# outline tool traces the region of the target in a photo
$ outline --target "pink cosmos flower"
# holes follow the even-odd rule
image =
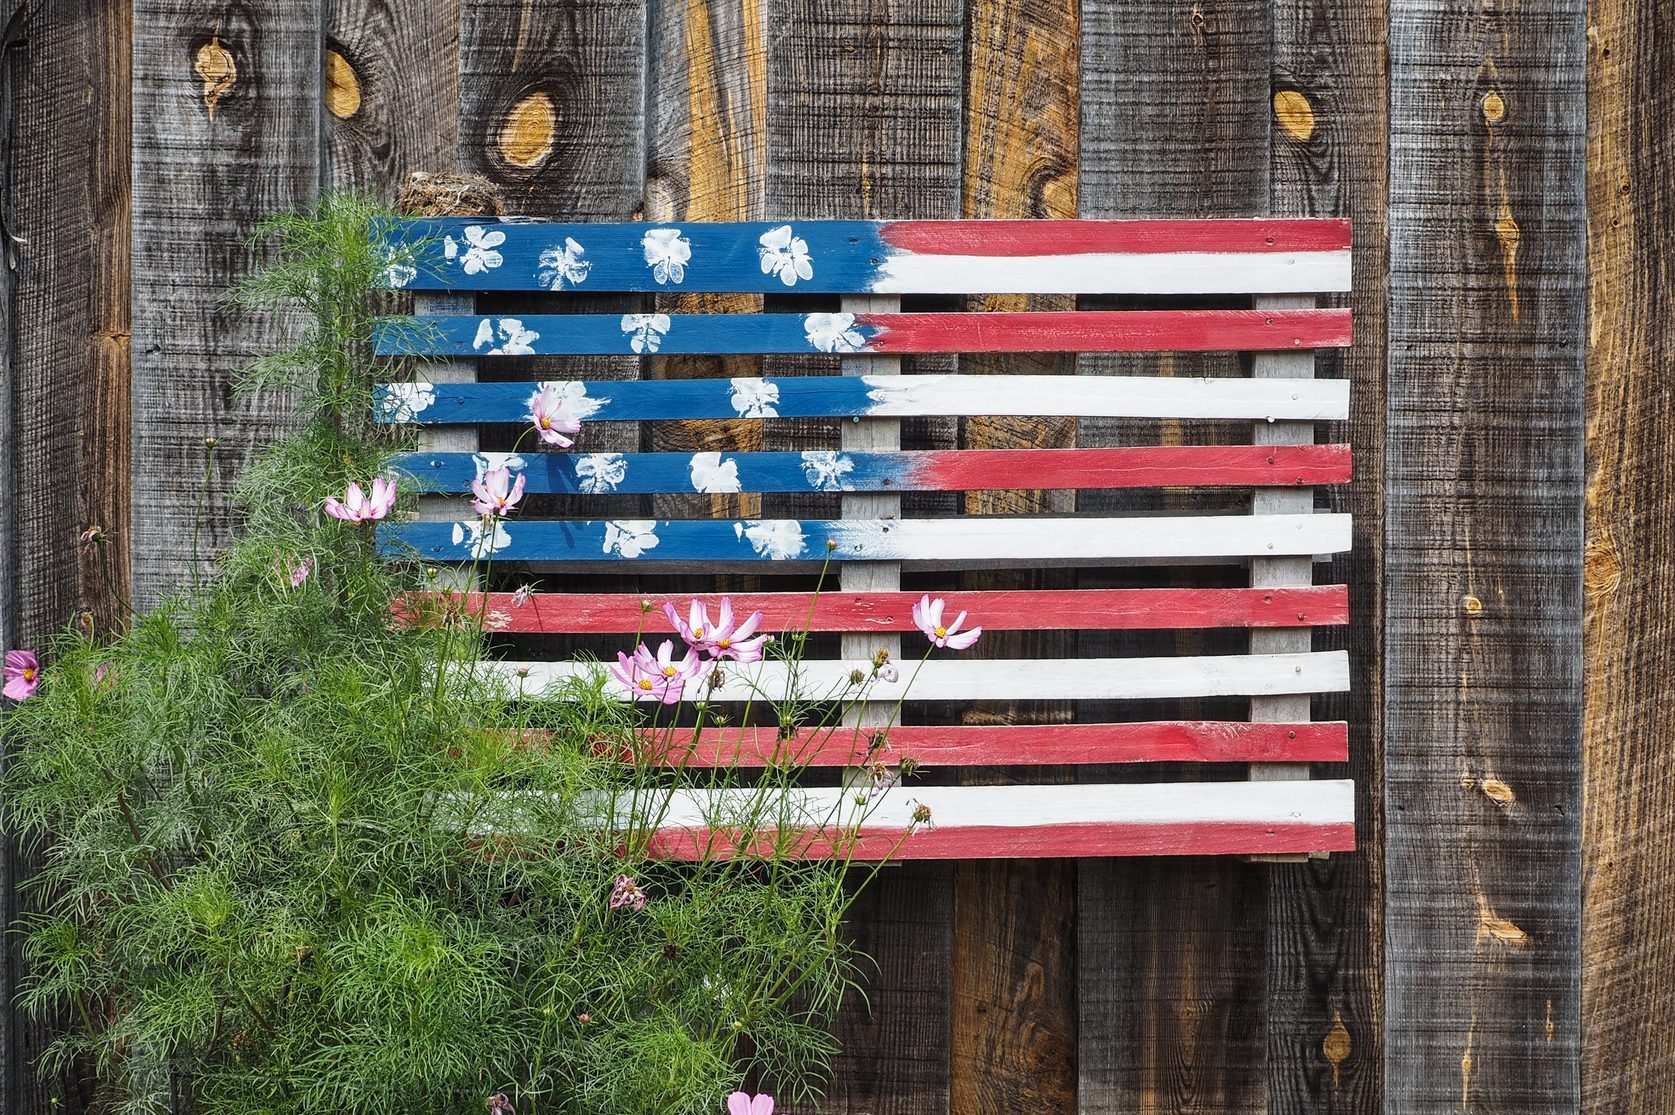
[[[473,508],[478,514],[486,516],[503,516],[512,511],[523,496],[526,478],[521,472],[512,483],[510,470],[504,466],[486,472],[482,479],[471,482],[471,489],[475,497],[472,504]]]
[[[530,400],[530,418],[541,441],[545,444],[568,448],[575,444],[569,435],[580,434],[581,420],[566,411],[566,399],[557,384],[545,384]]]
[[[672,603],[666,603],[664,611],[670,623],[689,645],[717,659],[732,659],[742,663],[756,662],[762,658],[762,647],[772,636],[755,634],[763,618],[761,611],[754,612],[741,623],[735,625],[731,597],[723,597],[719,607],[717,620],[712,625],[706,606],[696,599],[691,602],[687,620],[683,621]]]
[[[113,689],[116,681],[116,669],[110,662],[102,662],[96,666],[93,676],[93,681],[96,686],[105,689]]]
[[[490,1115],[515,1115],[515,1111],[509,1098],[504,1092],[498,1092],[486,1099],[485,1103]]]
[[[523,584],[512,595],[512,603],[514,607],[522,608],[528,604],[535,591],[534,585],[529,584]]]
[[[703,663],[690,649],[678,663],[673,658],[673,641],[664,640],[655,655],[642,642],[632,657],[619,652],[617,665],[608,667],[610,674],[626,689],[632,700],[656,700],[666,704],[675,704],[680,700],[685,684],[703,672]]]
[[[21,701],[33,695],[39,686],[39,663],[35,654],[25,650],[12,650],[5,653],[3,671],[4,685],[0,692],[6,697],[16,701]]]
[[[313,568],[313,559],[308,557],[298,558],[294,556],[276,556],[274,564],[274,571],[277,578],[283,583],[288,583],[293,588],[300,587],[309,577]]]
[[[619,909],[626,906],[632,906],[635,911],[643,910],[648,899],[634,879],[627,875],[618,875],[608,903],[610,909]]]
[[[963,633],[959,630],[967,617],[967,611],[961,611],[951,624],[944,624],[943,617],[945,602],[942,598],[931,599],[926,593],[912,609],[913,619],[916,625],[936,647],[944,647],[960,650],[966,649],[975,643],[982,632],[981,625]]]
[[[325,502],[325,509],[332,517],[351,523],[369,522],[383,519],[393,510],[397,492],[395,480],[378,477],[372,481],[370,498],[365,494],[358,483],[349,484],[344,501],[340,502],[334,497],[328,497]]]
[[[764,1093],[752,1096],[742,1091],[737,1091],[728,1096],[728,1115],[774,1115],[774,1100],[772,1095]]]

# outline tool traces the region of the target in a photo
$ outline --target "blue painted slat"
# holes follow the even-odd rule
[[[603,355],[776,354],[867,350],[865,344],[878,330],[873,326],[854,322],[851,315],[766,314],[599,314],[495,316],[491,317],[427,316],[387,319],[378,323],[373,334],[376,356],[420,355],[437,356]],[[810,318],[833,322],[835,327],[822,332],[810,326]]]
[[[914,469],[927,470],[929,463],[902,453],[841,453],[833,451],[800,452],[704,453],[409,453],[396,455],[390,463],[398,472],[414,478],[425,491],[463,492],[485,469],[507,467],[525,477],[527,492],[566,494],[636,494],[910,490],[921,486]]]

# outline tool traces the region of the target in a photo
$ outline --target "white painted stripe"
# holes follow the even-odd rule
[[[1347,651],[1290,654],[1060,660],[947,658],[897,662],[897,681],[865,680],[857,686],[851,675],[859,668],[865,676],[868,665],[841,661],[804,661],[797,666],[796,693],[801,699],[895,701],[908,697],[916,700],[1025,699],[1139,699],[1339,692],[1350,688]],[[697,682],[687,685],[685,699],[776,702],[790,695],[790,663],[766,661],[745,666],[727,663],[719,690]],[[490,672],[532,696],[568,678],[586,678],[603,667],[581,662],[499,661],[485,664]],[[644,637],[654,647],[664,636],[654,632]],[[607,690],[620,695],[625,691],[612,679]],[[973,616],[967,626],[980,624],[981,616]]]
[[[863,824],[868,828],[907,828],[918,805],[928,806],[937,830],[970,826],[1024,828],[1055,824],[1117,823],[1146,824],[1254,823],[1283,825],[1351,823],[1354,818],[1353,783],[1347,779],[1318,781],[976,786],[959,787],[900,785],[875,795],[863,806],[857,805],[853,788],[799,788],[766,798],[763,793],[737,789],[672,791],[661,828],[683,828],[735,824],[741,816],[757,818],[764,824]]]
[[[926,415],[971,416],[985,415],[1123,417],[1331,421],[1348,419],[1350,388],[1348,380],[1257,380],[1243,377],[1001,376],[914,375],[864,378],[872,404],[867,413],[873,417]]]
[[[1283,253],[1103,253],[1031,256],[927,255],[893,252],[885,257],[871,288],[875,293],[975,293],[1244,294],[1346,291],[1351,288],[1351,258],[1349,250]]]
[[[1283,555],[1298,556],[1346,552],[1352,544],[1352,520],[1348,514],[1154,517],[1142,518],[1064,518],[1021,516],[968,516],[944,519],[868,520],[832,524],[836,560],[857,554],[908,561],[961,559],[1071,561],[1169,558],[1192,559]],[[805,559],[824,556],[810,552]]]

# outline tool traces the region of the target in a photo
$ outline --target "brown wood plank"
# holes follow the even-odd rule
[[[1585,5],[1579,0],[1527,8],[1488,7],[1462,1],[1395,6],[1390,23],[1389,423],[1385,482],[1385,553],[1386,1110],[1550,1112],[1578,1111],[1581,712],[1583,339],[1585,322],[1584,101]]]
[[[1675,704],[1675,579],[1669,575],[1670,491],[1675,485],[1675,400],[1666,389],[1672,361],[1672,315],[1665,291],[1668,253],[1675,234],[1675,125],[1668,78],[1675,61],[1664,10],[1623,0],[1603,0],[1590,5],[1588,80],[1590,339],[1588,351],[1587,540],[1584,571],[1583,880],[1582,1111],[1604,1115],[1655,1115],[1675,1109],[1675,1032],[1667,1024],[1668,1004],[1675,999],[1675,974],[1667,960],[1675,951],[1675,869],[1670,860],[1675,793],[1662,714]]]
[[[767,50],[762,0],[673,0],[653,7],[650,37],[658,63],[650,75],[651,111],[647,121],[650,170],[646,188],[646,220],[669,222],[765,219],[766,174]],[[648,449],[679,452],[759,450],[763,444],[763,422],[687,421],[650,425],[642,441]],[[664,356],[648,361],[653,378],[725,378],[762,376],[760,356]],[[697,496],[691,494],[653,500],[658,517],[724,516],[749,517],[760,515],[761,498],[755,494]],[[740,294],[669,294],[656,297],[657,309],[669,313],[744,313],[762,310],[761,296]]]
[[[1,356],[0,451],[0,648],[36,647],[79,614],[90,613],[102,634],[126,623],[121,600],[131,592],[128,555],[130,336],[130,5],[119,2],[0,5],[0,28],[4,28],[0,98],[9,116],[0,139],[0,166],[5,167],[5,277],[0,279]],[[9,937],[0,971],[0,1105],[21,1115],[80,1110],[85,1097],[79,1081],[38,1077],[32,1066],[48,1040],[50,1025],[24,1019],[11,1006],[17,976],[16,937]],[[8,845],[0,853],[0,914],[9,925],[19,910],[13,883],[34,868],[35,857]],[[102,554],[79,554],[76,536],[97,523],[113,538]]]
[[[210,16],[188,0],[136,0],[133,15],[133,304],[143,309],[133,320],[133,480],[132,543],[135,604],[150,604],[203,569],[226,544],[234,519],[230,488],[247,459],[281,430],[287,409],[273,398],[236,398],[231,387],[237,369],[283,343],[290,325],[278,315],[235,310],[221,300],[228,287],[253,266],[248,237],[263,216],[312,201],[319,181],[320,9],[316,3],[253,2]],[[204,439],[215,438],[214,465],[200,515],[198,508],[209,455]]]
[[[1220,1113],[1266,1111],[1264,1005],[1268,866],[1215,860],[1087,862],[1078,868],[1079,1107],[1089,1115],[1132,1110]],[[1270,6],[1257,0],[1082,0],[1081,217],[1249,216],[1266,213],[1269,204],[1268,129],[1270,66]],[[1080,443],[1097,445],[1244,439],[1248,432],[1181,424],[1083,421]],[[1167,356],[1081,358],[1083,372],[1178,375],[1245,374],[1237,357]],[[1219,636],[1113,634],[1082,637],[1082,654],[1217,653]],[[1083,493],[1078,510],[1200,509],[1249,510],[1214,496]],[[1190,779],[1232,773],[1158,770],[1146,777]],[[1173,703],[1123,715],[1197,715]],[[1078,775],[1092,781],[1108,774],[1094,769]]]
[[[1384,11],[1356,0],[1282,3],[1274,7],[1271,135],[1271,210],[1274,215],[1349,216],[1354,224],[1354,292],[1344,301],[1356,314],[1355,345],[1346,353],[1317,351],[1317,375],[1352,380],[1351,422],[1319,431],[1327,441],[1341,436],[1357,447],[1356,482],[1324,493],[1330,509],[1355,515],[1354,550],[1315,572],[1316,582],[1350,584],[1351,627],[1315,635],[1316,647],[1350,650],[1351,692],[1316,699],[1315,716],[1350,723],[1350,763],[1316,766],[1314,777],[1350,777],[1356,782],[1357,852],[1315,863],[1270,867],[1267,1029],[1269,1107],[1276,1112],[1366,1114],[1382,1111],[1383,1033],[1378,1008],[1382,987],[1381,752],[1382,617],[1381,611],[1385,332],[1384,199],[1387,125]]]
[[[962,863],[955,870],[950,1053],[951,1111],[959,1115],[1018,1110],[1072,1111],[1076,1108],[1075,863],[1062,860],[993,860]],[[1079,22],[1077,0],[973,0],[967,6],[965,53],[966,83],[962,217],[1071,219],[1077,215]],[[959,439],[962,449],[1065,447],[1076,445],[1076,420],[1000,417],[964,419]],[[1074,491],[966,492],[963,509],[970,514],[1067,513],[1073,509]],[[1074,653],[1074,635],[1064,631],[1032,634],[991,632],[967,653],[979,657],[1065,657]],[[1074,374],[1074,354],[982,354],[962,358],[959,371],[971,374]],[[960,709],[967,723],[1066,722],[1073,713],[1069,703],[982,701]],[[1064,588],[1073,585],[1075,573],[1023,571],[962,576],[963,588]],[[973,300],[971,309],[990,312],[1075,309],[1075,298],[990,296]],[[1029,781],[1069,781],[1068,771],[1040,767],[1029,772]],[[1003,771],[961,771],[961,782],[995,781]]]
[[[328,3],[323,87],[326,180],[333,189],[362,191],[390,201],[411,172],[453,171],[457,160],[459,104],[459,0],[332,0]]]
[[[960,83],[964,10],[960,0],[768,0],[763,6],[768,36],[766,122],[766,212],[789,218],[949,218],[958,216],[960,180]],[[883,884],[859,898],[851,917],[857,941],[878,959],[882,970],[866,989],[870,1004],[855,1003],[840,1021],[838,1035],[844,1046],[823,1110],[834,1115],[938,1115],[949,1106],[949,999],[953,874],[948,865],[919,864],[886,870]],[[839,448],[835,423],[770,422],[766,449]],[[791,501],[785,496],[764,499],[767,514],[838,513],[837,496]],[[766,360],[770,374],[839,373],[837,357]],[[814,309],[838,308],[782,295],[769,301]],[[913,448],[916,424],[904,421],[904,442]],[[904,371],[925,370],[930,360],[906,360]]]

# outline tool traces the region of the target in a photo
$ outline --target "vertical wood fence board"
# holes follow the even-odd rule
[[[768,31],[766,118],[766,211],[789,218],[950,218],[958,215],[963,12],[961,0],[765,0],[763,22]],[[837,1029],[844,1048],[824,1110],[836,1115],[938,1115],[949,1108],[949,983],[953,904],[952,867],[918,864],[885,872],[885,885],[862,895],[851,915],[859,943],[875,946],[879,970],[866,989],[870,1004],[852,1003]],[[766,430],[766,449],[839,448],[837,426],[831,422],[779,421]],[[763,501],[766,515],[832,514],[839,509],[836,497],[769,497]],[[837,359],[764,360],[764,374],[837,373]],[[907,422],[903,442],[916,449],[913,426]],[[939,365],[914,359],[908,372]]]
[[[1584,7],[1581,0],[1511,10],[1437,0],[1392,5],[1390,28],[1390,298],[1385,570],[1386,1106],[1389,1111],[1484,1110],[1554,1113],[1578,1110],[1583,328],[1584,324]]]
[[[1220,861],[1086,861],[1078,866],[1079,1105],[1086,1115],[1133,1110],[1228,1113],[1266,1111],[1263,1010],[1265,929],[1262,916],[1236,914],[1264,908],[1268,867]],[[1269,5],[1255,0],[1082,0],[1080,211],[1081,217],[1233,217],[1263,214],[1268,209]],[[1224,356],[1082,357],[1083,373],[1191,375],[1240,373],[1238,361]],[[1213,638],[1173,634],[1083,636],[1082,653],[1213,653]],[[1083,420],[1080,444],[1179,443],[1188,433],[1180,425]],[[1172,506],[1180,510],[1178,497],[1142,503],[1131,493],[1082,493],[1080,511]],[[1090,781],[1134,776],[1094,768],[1079,776]],[[1146,777],[1191,778],[1203,775],[1164,768]],[[1191,715],[1172,703],[1143,715]]]
[[[333,0],[328,4],[322,97],[325,138],[325,178],[332,189],[362,191],[390,201],[412,171],[452,171],[457,163],[459,108],[459,0]]]
[[[255,264],[248,241],[261,218],[312,201],[321,175],[319,115],[321,11],[316,3],[276,3],[264,0],[213,13],[184,0],[135,0],[133,87],[133,504],[131,516],[134,603],[143,607],[185,582],[226,546],[234,520],[230,500],[232,481],[255,452],[279,433],[288,414],[284,400],[234,398],[233,379],[248,361],[285,343],[293,324],[280,315],[255,314],[226,305],[224,293]],[[209,453],[204,439],[215,438],[214,469],[200,513],[200,493]]]
[[[508,212],[551,219],[617,221],[635,219],[643,202],[646,176],[647,4],[604,0],[461,0],[459,138],[461,167],[489,178],[500,190]],[[525,381],[544,378],[640,379],[643,361],[638,355],[580,359],[532,358],[479,364],[480,379]],[[531,297],[479,295],[479,312],[490,313],[503,304],[541,312],[640,312],[650,305],[645,296],[576,294],[567,291]],[[584,452],[625,452],[640,449],[641,428],[631,422],[591,423],[576,445]],[[482,434],[483,450],[512,450],[518,432],[501,430]],[[612,516],[634,517],[645,510],[645,501],[629,497],[616,504]],[[631,589],[637,582],[612,576],[588,585],[609,590]],[[557,513],[575,513],[581,504],[561,497],[546,502]],[[581,588],[544,582],[543,587]]]
[[[1675,838],[1675,771],[1668,762],[1667,712],[1675,703],[1675,580],[1670,577],[1671,491],[1675,486],[1675,399],[1666,389],[1675,354],[1670,338],[1675,322],[1667,295],[1668,254],[1675,236],[1675,118],[1668,76],[1675,61],[1665,10],[1624,0],[1590,4],[1588,72],[1590,337],[1587,368],[1588,392],[1584,650],[1582,1111],[1603,1115],[1658,1115],[1675,1109],[1675,1031],[1667,1024],[1675,981],[1668,959],[1675,951],[1675,868],[1669,853]]]
[[[1383,1111],[1381,794],[1382,573],[1385,323],[1385,163],[1388,127],[1384,4],[1356,0],[1295,0],[1274,6],[1270,141],[1273,216],[1349,216],[1354,224],[1354,291],[1347,301],[1356,315],[1355,344],[1349,352],[1317,351],[1318,373],[1352,381],[1350,425],[1325,427],[1327,441],[1352,438],[1358,452],[1353,484],[1326,490],[1328,507],[1355,515],[1354,549],[1316,572],[1316,582],[1349,584],[1352,620],[1348,630],[1319,632],[1314,645],[1350,650],[1351,691],[1315,698],[1318,719],[1349,721],[1349,774],[1356,786],[1357,853],[1270,870],[1267,1017],[1268,1090],[1270,1110],[1338,1115],[1374,1115]],[[1345,777],[1343,765],[1317,766],[1315,777]]]
[[[644,219],[658,222],[758,220],[765,218],[767,52],[761,0],[662,0],[653,5],[650,32],[650,111],[647,121],[650,160]],[[642,440],[649,449],[676,452],[733,452],[759,450],[765,433],[759,422],[694,420],[649,426]],[[660,356],[649,361],[653,378],[732,378],[761,376],[762,361],[758,356]],[[657,517],[696,514],[739,517],[760,516],[760,499],[752,494],[698,496],[690,494],[653,501]],[[665,313],[748,313],[762,309],[762,296],[745,294],[657,295],[655,308]]]
[[[1072,1111],[1076,1108],[1075,864],[1061,860],[1018,859],[965,862],[955,868],[951,1003],[950,1110],[956,1115],[1016,1110]],[[1079,108],[1077,0],[969,0],[966,17],[964,162],[961,216],[970,219],[1023,218],[1063,219],[1076,217]],[[989,416],[959,422],[959,445],[964,449],[1063,447],[1076,445],[1076,420]],[[967,514],[1065,513],[1073,508],[1074,491],[972,491],[963,500]],[[1066,632],[1010,633],[990,632],[968,653],[983,657],[1060,657],[1072,652],[1074,636]],[[976,701],[959,710],[966,724],[1067,722],[1074,715],[1068,703]],[[1076,358],[1068,354],[973,354],[960,359],[960,370],[968,374],[1073,374]],[[964,588],[1019,589],[1069,587],[1074,573],[1018,571],[962,575]],[[970,309],[981,312],[1074,309],[1075,298],[998,295],[972,299]],[[962,781],[994,780],[1004,771],[962,771]],[[1030,772],[1030,781],[1069,780],[1048,767]]]
[[[90,613],[100,633],[112,631],[124,619],[116,594],[128,595],[129,403],[130,8],[126,3],[0,6],[0,29],[5,31],[0,97],[5,113],[0,159],[4,166],[4,278],[0,280],[0,346],[5,354],[0,374],[0,459],[0,566],[0,649],[36,648],[79,613]],[[19,973],[16,935],[9,934],[0,955],[0,1107],[24,1115],[81,1109],[79,1090],[68,1079],[40,1079],[32,1066],[50,1037],[50,1024],[24,1018],[11,1004]],[[0,840],[0,916],[10,925],[20,909],[14,883],[34,869],[37,859]],[[100,554],[78,552],[77,535],[93,523],[106,527],[113,540]],[[100,567],[100,557],[109,562],[113,594]]]

